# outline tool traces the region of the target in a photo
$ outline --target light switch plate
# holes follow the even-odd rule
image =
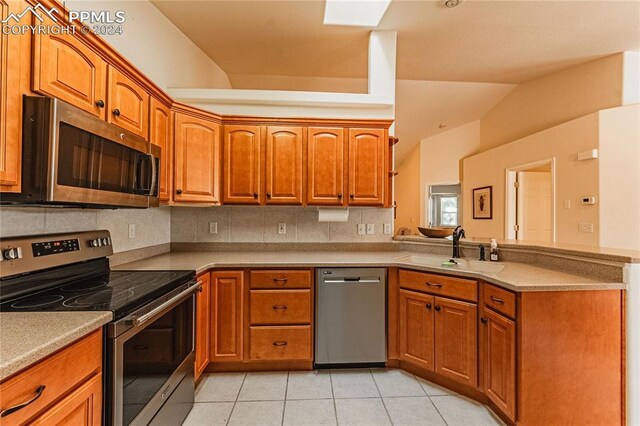
[[[286,223],[278,223],[278,234],[286,234]]]
[[[392,233],[392,224],[388,223],[385,223],[383,229],[383,233],[386,235],[391,235]]]
[[[579,232],[588,233],[593,233],[594,231],[593,227],[593,223],[579,223]]]
[[[571,207],[571,200],[569,199],[565,199],[564,202],[564,209],[570,209]]]
[[[134,224],[129,224],[128,227],[128,235],[129,239],[134,239],[136,236],[136,225]]]
[[[357,234],[360,235],[365,235],[366,231],[366,229],[365,224],[358,224],[357,227]]]
[[[375,232],[375,228],[374,224],[366,224],[366,234],[369,235],[373,235]]]
[[[218,229],[217,222],[209,222],[209,233],[212,234],[216,234],[218,233]]]

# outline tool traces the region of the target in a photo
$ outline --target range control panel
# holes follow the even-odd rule
[[[79,239],[71,239],[61,240],[42,242],[37,242],[32,244],[32,249],[34,257],[44,256],[67,252],[76,251],[80,249]]]

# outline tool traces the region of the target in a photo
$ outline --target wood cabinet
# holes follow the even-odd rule
[[[481,334],[482,338],[482,367],[484,383],[484,391],[491,401],[499,407],[511,420],[515,422],[516,400],[516,326],[515,322],[485,307],[482,312],[481,322],[482,326]]]
[[[149,94],[141,87],[128,77],[113,67],[109,65],[108,94],[108,106],[107,121],[146,139],[148,138],[149,120]]]
[[[251,340],[249,359],[253,361],[279,361],[312,360],[312,337],[310,324],[302,326],[276,327],[270,326],[250,327],[250,342]]]
[[[302,205],[303,201],[303,155],[306,129],[302,127],[275,127],[269,126],[266,130],[266,177],[265,181],[266,185],[266,204],[279,204]]]
[[[106,118],[107,95],[107,63],[101,56],[77,38],[69,34],[51,34],[37,33],[33,38],[33,90],[42,94],[58,98],[101,118]]]
[[[380,206],[384,205],[384,190],[388,176],[385,168],[386,164],[385,157],[388,145],[385,129],[368,129],[350,128],[348,132],[349,136],[348,143],[348,173],[349,205],[361,205]]]
[[[435,354],[434,350],[435,342],[435,337],[434,296],[414,292],[405,290],[400,290],[399,305],[399,359],[411,362],[429,371],[433,371],[435,366],[434,361]]]
[[[333,205],[340,206],[345,203],[344,190],[344,173],[345,169],[344,154],[344,136],[345,130],[341,128],[332,128],[310,127],[308,131],[307,154],[307,205]]]
[[[102,381],[100,375],[95,375],[82,385],[74,390],[62,400],[33,421],[31,425],[45,426],[56,425],[100,426],[102,423]]]
[[[244,275],[243,271],[217,271],[211,273],[211,305],[210,322],[212,331],[211,335],[210,362],[241,361],[243,357],[243,343]]]
[[[204,203],[220,203],[220,124],[209,120],[204,117],[198,117],[176,111],[175,116],[175,143],[174,151],[175,157],[174,186],[175,190],[174,197],[176,202],[186,201]]]
[[[162,201],[170,201],[172,193],[173,173],[173,144],[174,138],[173,123],[170,108],[152,96],[150,99],[150,120],[149,139],[150,143],[159,146],[161,150],[159,177],[159,199]]]
[[[211,330],[210,305],[211,301],[210,290],[210,274],[206,273],[198,276],[198,281],[202,282],[196,296],[195,347],[195,369],[194,367],[195,380],[197,381],[206,368],[209,362],[209,357],[211,341]]]
[[[223,202],[229,204],[261,204],[260,194],[262,179],[262,140],[263,128],[259,126],[231,125],[224,125],[223,156],[224,160],[223,195]]]

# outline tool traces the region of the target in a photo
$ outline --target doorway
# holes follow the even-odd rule
[[[505,199],[506,211],[506,225],[505,234],[507,239],[551,242],[555,241],[555,159],[549,159],[509,168],[506,172],[506,195]]]

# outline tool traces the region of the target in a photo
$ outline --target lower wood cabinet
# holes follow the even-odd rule
[[[32,425],[40,425],[44,426],[57,425],[75,425],[100,426],[102,419],[102,382],[100,374],[96,374],[90,379],[82,385],[74,390],[62,400],[33,421]]]
[[[312,360],[311,342],[312,337],[310,324],[301,326],[290,326],[286,327],[266,326],[250,326],[250,360],[259,361],[304,360]]]
[[[199,291],[196,295],[195,354],[195,367],[194,369],[195,377],[197,381],[206,368],[209,362],[209,357],[211,341],[210,294],[210,273],[201,274],[197,279],[201,282]]]
[[[244,271],[216,271],[211,273],[211,282],[210,286],[211,296],[211,304],[210,323],[211,327],[210,362],[243,361],[243,341],[244,275]]]
[[[435,355],[434,348],[435,329],[434,320],[434,296],[414,292],[405,290],[400,290],[399,304],[399,347],[400,359],[411,362],[429,371],[433,371]]]

